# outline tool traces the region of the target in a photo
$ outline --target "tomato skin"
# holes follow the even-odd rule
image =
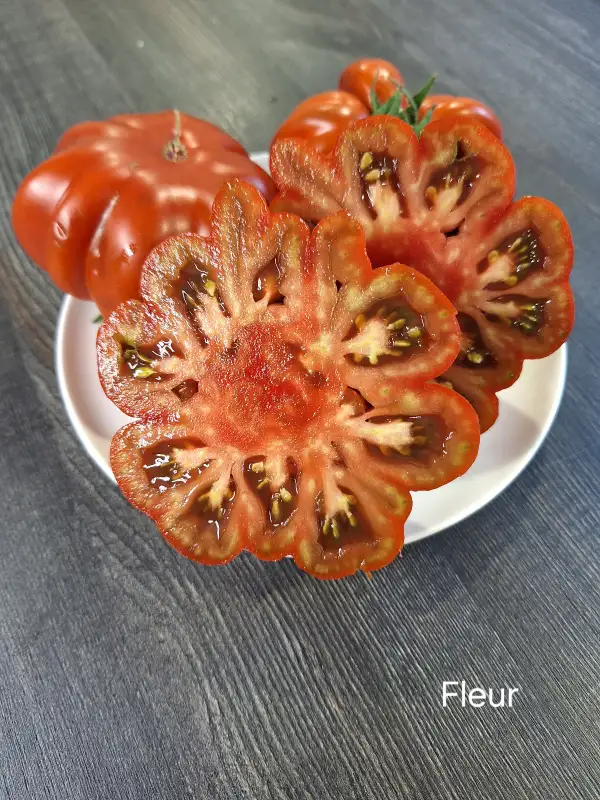
[[[235,180],[219,191],[213,205],[207,238],[188,233],[170,237],[153,250],[142,268],[141,299],[122,303],[100,326],[97,341],[98,369],[104,392],[122,411],[137,418],[114,435],[109,458],[118,483],[131,504],[154,520],[164,538],[186,557],[206,565],[225,564],[244,549],[267,561],[291,555],[301,569],[322,580],[383,568],[400,552],[413,489],[432,489],[465,472],[475,459],[480,437],[474,412],[461,395],[429,382],[450,366],[461,344],[454,307],[426,277],[399,263],[373,269],[368,259],[362,227],[345,212],[321,220],[313,230],[292,214],[273,214],[255,187]],[[265,269],[276,284],[272,294],[259,294]]]
[[[308,98],[300,103],[283,123],[275,134],[273,141],[290,138],[296,138],[311,141],[318,152],[326,153],[331,151],[340,134],[347,126],[350,121],[366,117],[369,113],[368,106],[354,95],[344,91],[330,91]]]
[[[497,138],[502,139],[502,126],[497,116],[490,107],[477,99],[466,97],[458,97],[451,95],[427,95],[419,108],[419,119],[423,118],[428,111],[435,106],[433,113],[432,120],[438,120],[457,116],[465,119],[483,123]]]
[[[92,298],[105,316],[122,301],[139,296],[139,278],[142,263],[151,249],[167,236],[188,230],[206,233],[212,201],[225,180],[239,176],[253,183],[268,197],[272,196],[273,185],[269,177],[249,159],[241,144],[214,125],[171,110],[154,114],[121,115],[105,121],[80,123],[64,133],[50,158],[32,171],[21,183],[13,202],[12,221],[16,237],[27,254],[46,271],[60,289],[82,299]],[[171,160],[164,152],[166,146],[175,140],[178,130],[183,150]]]
[[[384,102],[391,98],[396,92],[399,84],[401,85],[405,82],[399,70],[391,63],[382,59],[366,58],[349,64],[341,73],[338,85],[340,89],[356,96],[367,108],[371,108],[371,91],[373,87],[379,101]]]

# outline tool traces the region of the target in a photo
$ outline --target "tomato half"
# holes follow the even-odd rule
[[[443,377],[477,407],[483,431],[492,424],[497,415],[495,392],[510,385],[519,376],[524,358],[539,358],[554,352],[566,339],[573,324],[573,301],[568,279],[573,261],[573,248],[568,225],[558,207],[540,198],[525,198],[513,204],[514,168],[511,156],[496,136],[479,123],[450,116],[430,122],[419,139],[409,125],[389,117],[375,117],[354,122],[340,137],[331,156],[319,154],[306,143],[291,140],[274,143],[271,153],[271,171],[281,192],[272,203],[273,210],[292,211],[311,222],[342,210],[349,212],[365,229],[369,255],[375,266],[399,260],[427,275],[457,307],[461,336],[460,352],[449,374]]]
[[[106,394],[123,412],[139,418],[116,433],[111,446],[111,464],[120,487],[135,507],[152,517],[167,540],[187,557],[208,564],[226,563],[245,548],[264,560],[291,555],[300,567],[318,578],[338,578],[360,570],[374,570],[390,562],[402,548],[404,523],[411,508],[410,490],[438,487],[466,471],[476,456],[479,434],[476,414],[460,395],[432,381],[450,367],[460,347],[454,307],[427,278],[400,264],[372,269],[360,226],[344,213],[322,220],[313,231],[294,215],[270,213],[264,199],[250,185],[232,181],[216,196],[208,239],[190,234],[170,238],[153,251],[142,270],[141,299],[121,305],[100,328],[98,338],[99,374]]]
[[[53,155],[29,174],[20,185],[13,204],[12,219],[15,233],[22,247],[35,262],[46,270],[60,289],[79,298],[94,300],[104,316],[124,300],[138,297],[141,266],[151,249],[168,236],[185,231],[207,234],[212,201],[224,182],[234,177],[245,178],[268,196],[273,195],[273,185],[267,174],[251,161],[241,144],[214,125],[174,111],[167,111],[155,114],[121,115],[102,122],[84,122],[68,130],[59,141]]]

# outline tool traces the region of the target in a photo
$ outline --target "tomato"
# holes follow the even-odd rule
[[[479,100],[467,97],[457,97],[450,95],[428,95],[424,99],[419,109],[419,118],[422,119],[429,110],[433,109],[432,120],[442,119],[448,116],[459,116],[464,119],[471,119],[485,124],[493,134],[502,140],[502,127],[499,119],[492,109]]]
[[[92,298],[105,316],[124,300],[138,297],[141,266],[151,249],[169,235],[186,231],[207,234],[211,206],[217,192],[227,179],[239,177],[253,183],[269,198],[273,193],[273,185],[267,174],[252,162],[239,142],[209,123],[177,112],[167,111],[154,114],[122,115],[100,122],[84,122],[68,130],[59,141],[52,156],[29,174],[18,189],[12,211],[13,227],[21,246],[34,261],[46,270],[60,289],[82,299]]]
[[[321,152],[331,152],[339,136],[351,121],[369,116],[369,108],[354,95],[344,91],[328,91],[308,98],[299,104],[283,123],[275,135],[275,139],[297,138],[310,140],[315,148]]]
[[[497,137],[480,123],[449,116],[428,123],[419,139],[409,124],[390,117],[374,117],[352,123],[339,139],[331,156],[323,156],[301,141],[286,140],[272,145],[271,170],[280,192],[271,207],[278,211],[291,211],[312,222],[345,209],[364,227],[369,255],[376,266],[400,260],[427,275],[456,306],[461,333],[460,351],[451,371],[442,378],[471,401],[479,413],[482,430],[488,429],[497,416],[496,392],[517,380],[524,359],[548,356],[566,340],[573,323],[573,298],[567,282],[574,258],[570,229],[560,210],[547,200],[529,197],[513,203],[514,167],[510,154]]]
[[[398,86],[404,83],[403,77],[397,68],[389,62],[381,59],[367,58],[352,63],[346,67],[339,77],[339,89],[348,92],[358,98],[367,108],[371,109],[371,92],[374,88],[376,96],[381,103],[390,99],[398,91]]]
[[[288,138],[296,138],[310,140],[314,147],[321,152],[331,152],[337,139],[350,122],[369,116],[371,112],[371,98],[370,93],[373,86],[379,100],[383,102],[389,100],[397,90],[396,83],[403,83],[401,73],[389,62],[378,59],[363,59],[349,65],[342,73],[340,77],[338,90],[325,92],[308,98],[300,103],[290,114],[277,131],[273,141]]]
[[[362,59],[347,66],[340,76],[338,90],[325,92],[308,98],[300,103],[290,114],[275,133],[271,144],[291,137],[309,142],[314,149],[325,154],[331,153],[338,138],[352,122],[370,115],[391,115],[411,124],[417,132],[432,118],[437,120],[455,116],[485,124],[498,138],[502,139],[502,128],[499,120],[492,110],[480,101],[470,98],[427,94],[433,82],[433,77],[412,99],[403,87],[403,76],[392,63],[379,59]]]
[[[208,239],[190,233],[169,238],[151,253],[142,270],[141,301],[128,301],[113,312],[98,332],[99,375],[107,396],[124,412],[138,419],[118,431],[111,445],[111,465],[119,485],[132,504],[152,518],[166,539],[184,555],[205,564],[225,564],[244,549],[267,561],[290,555],[302,569],[319,578],[336,578],[385,566],[402,548],[404,523],[411,509],[410,491],[438,487],[466,471],[476,456],[479,437],[477,416],[459,394],[432,382],[451,365],[460,347],[454,307],[427,278],[400,264],[373,269],[367,257],[361,227],[344,212],[323,220],[312,230],[292,214],[270,214],[266,203],[254,187],[235,180],[220,191],[214,204]]]

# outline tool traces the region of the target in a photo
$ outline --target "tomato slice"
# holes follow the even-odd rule
[[[467,400],[477,413],[481,433],[485,432],[496,422],[499,412],[499,402],[495,392],[487,388],[480,377],[475,373],[455,367],[451,367],[436,381],[442,385],[457,392]]]
[[[461,260],[461,287],[456,298],[460,308],[479,314],[493,347],[495,341],[498,350],[520,349],[526,358],[538,358],[548,355],[564,342],[571,330],[574,316],[572,295],[568,281],[573,262],[573,246],[569,227],[561,211],[552,203],[541,198],[526,197],[512,204],[497,224],[484,232],[467,233]]]
[[[303,221],[290,214],[272,214],[260,194],[252,186],[236,181],[227,185],[215,199],[208,239],[189,233],[168,239],[153,251],[142,270],[141,299],[121,305],[99,329],[98,368],[105,392],[125,413],[140,418],[118,432],[112,443],[111,462],[117,481],[133,505],[153,518],[163,535],[184,555],[206,564],[226,563],[244,548],[266,560],[291,555],[302,569],[320,578],[334,578],[387,565],[402,548],[404,524],[411,508],[410,490],[438,487],[466,471],[476,456],[479,434],[476,414],[459,394],[430,382],[451,366],[460,348],[459,331],[453,306],[427,278],[400,264],[374,269],[368,260],[362,228],[344,212],[321,221],[312,232]]]
[[[574,258],[569,226],[558,208],[545,199],[528,197],[513,203],[514,167],[509,152],[487,127],[466,118],[446,116],[427,124],[419,140],[409,125],[386,116],[353,122],[340,137],[330,157],[313,151],[308,143],[289,141],[274,143],[271,152],[271,170],[280,192],[271,205],[275,211],[293,211],[311,223],[342,209],[350,213],[365,229],[368,253],[375,266],[401,260],[429,277],[456,307],[461,334],[459,353],[450,373],[443,378],[473,403],[485,431],[497,416],[496,392],[510,385],[520,375],[523,359],[548,356],[565,341],[573,325],[573,297],[567,282]]]

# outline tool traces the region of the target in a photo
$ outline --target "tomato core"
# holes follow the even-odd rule
[[[319,419],[330,414],[330,401],[337,403],[342,390],[341,382],[335,374],[329,374],[318,379],[301,364],[301,348],[288,340],[285,329],[273,324],[255,322],[240,328],[228,348],[224,350],[211,342],[203,382],[213,398],[218,395],[220,401],[214,412],[220,417],[216,426],[223,432],[224,444],[244,450],[259,448],[266,438],[289,439],[307,436],[307,428],[319,425]]]

